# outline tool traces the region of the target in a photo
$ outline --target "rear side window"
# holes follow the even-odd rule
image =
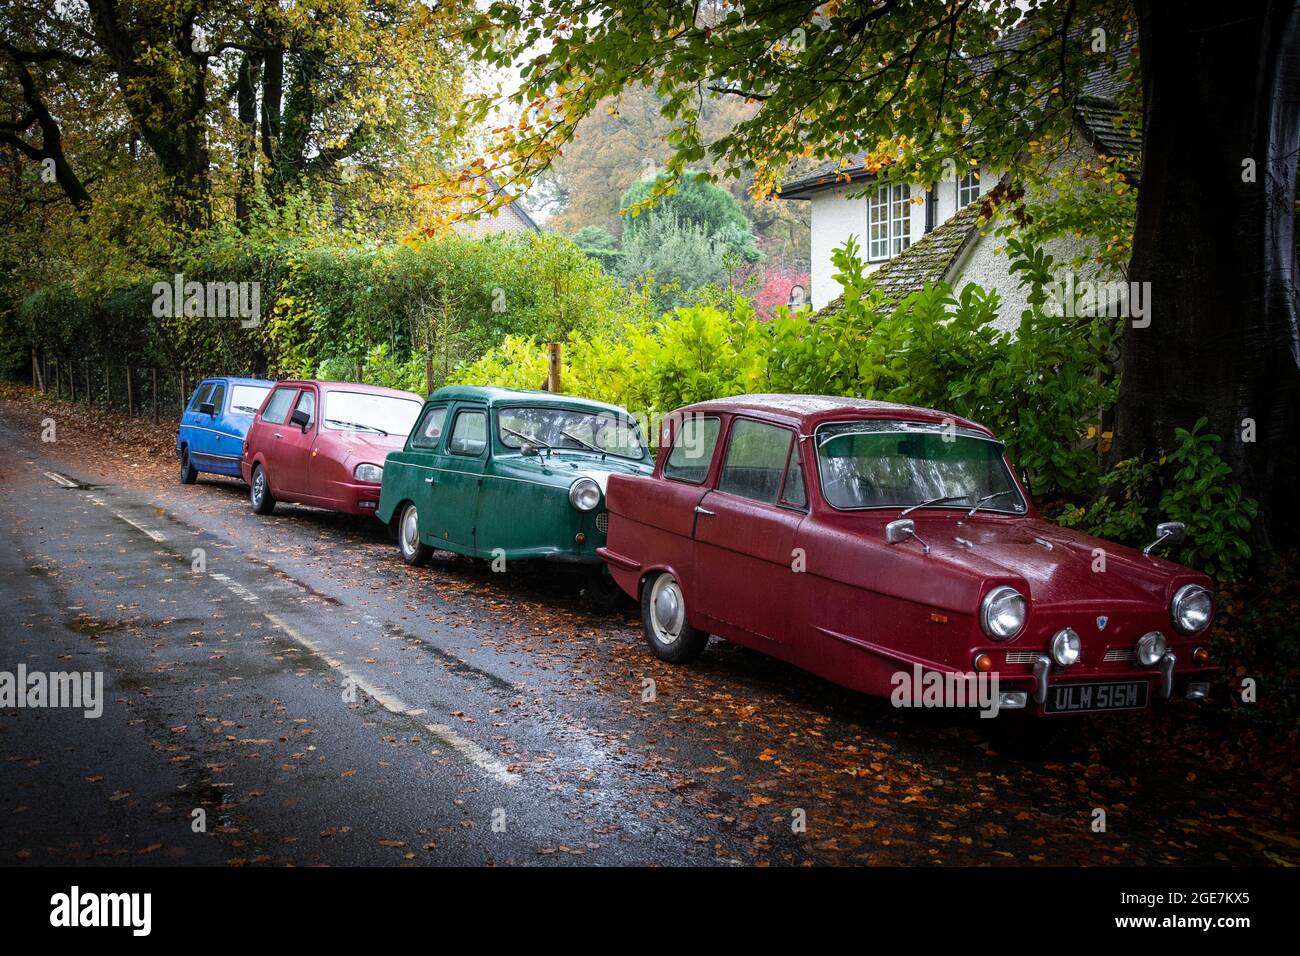
[[[412,435],[411,444],[412,448],[431,449],[436,448],[443,432],[447,416],[448,406],[443,405],[430,406],[424,413]]]
[[[208,397],[211,393],[215,383],[206,382],[201,384],[196,391],[192,400],[189,406],[189,410],[194,411],[198,411],[201,405],[208,400]]]
[[[478,458],[486,448],[487,438],[486,412],[474,410],[472,411],[461,411],[457,414],[448,443],[448,451],[452,454]]]
[[[223,410],[226,388],[224,383],[217,383],[214,387],[209,397],[206,401],[211,403],[214,407],[214,411],[219,415]]]
[[[689,415],[682,420],[677,430],[672,451],[664,465],[663,474],[666,478],[700,484],[706,479],[720,430],[720,418]]]
[[[266,406],[262,416],[263,421],[274,424],[283,424],[287,417],[289,409],[297,392],[296,388],[278,388],[272,395]]]
[[[726,457],[718,484],[718,490],[763,502],[776,503],[781,492],[794,434],[785,428],[739,418],[732,426]]]

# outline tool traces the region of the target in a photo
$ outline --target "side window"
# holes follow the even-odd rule
[[[700,484],[706,479],[720,430],[720,418],[691,415],[682,420],[677,430],[672,450],[663,468],[663,474],[666,478]]]
[[[805,509],[807,502],[803,472],[799,459],[799,444],[797,440],[792,447],[786,473],[781,499],[782,503]]]
[[[297,392],[295,388],[288,387],[286,388],[277,388],[269,400],[262,415],[262,421],[273,424],[284,424],[288,415],[289,409]]]
[[[305,412],[308,417],[309,423],[314,422],[315,414],[315,394],[309,389],[305,389],[301,393],[294,410]]]
[[[214,410],[217,415],[222,415],[226,389],[225,383],[222,382],[215,385],[207,401],[214,405]]]
[[[452,454],[470,457],[478,457],[486,449],[487,435],[486,412],[477,410],[464,410],[457,413],[448,443],[448,451]]]
[[[430,449],[436,448],[443,432],[447,416],[448,406],[444,404],[431,406],[426,410],[413,433],[411,440],[411,448]]]
[[[201,405],[208,400],[208,397],[211,393],[215,383],[206,382],[201,384],[196,391],[192,400],[189,406],[189,411],[198,411]]]
[[[717,490],[768,503],[776,503],[781,489],[793,437],[789,429],[739,418],[732,426],[726,457]]]

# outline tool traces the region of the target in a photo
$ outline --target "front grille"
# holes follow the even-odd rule
[[[1134,650],[1131,648],[1109,648],[1104,656],[1104,660],[1108,662],[1119,661],[1132,661],[1134,658]]]
[[[609,520],[607,512],[601,512],[596,516],[595,523],[597,530],[602,533],[607,533]]]
[[[1008,664],[1022,664],[1033,663],[1037,657],[1043,653],[1042,651],[1012,650],[1006,653],[1006,660]]]

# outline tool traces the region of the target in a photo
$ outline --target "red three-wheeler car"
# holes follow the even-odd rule
[[[668,416],[652,476],[611,475],[607,491],[610,530],[602,554],[621,588],[641,602],[645,636],[652,651],[665,661],[684,662],[699,654],[712,634],[780,658],[848,688],[917,704],[923,688],[960,686],[966,678],[992,681],[991,710],[1018,709],[1049,715],[1145,709],[1160,699],[1205,697],[1212,672],[1207,646],[1213,608],[1210,579],[1155,553],[1182,536],[1182,525],[1162,524],[1142,552],[1041,520],[999,442],[986,427],[940,411],[861,400],[801,395],[747,395],[690,405]]]

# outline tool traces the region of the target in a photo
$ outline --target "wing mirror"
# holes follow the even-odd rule
[[[921,546],[924,553],[928,554],[930,550],[929,546],[916,536],[914,520],[908,518],[893,520],[887,524],[885,530],[885,536],[888,544],[893,545],[915,538]]]
[[[290,423],[301,428],[305,433],[310,423],[311,419],[307,412],[300,409],[295,409],[290,416]]]
[[[200,413],[212,416],[216,414],[215,404],[209,402],[204,402],[199,407]]]
[[[1158,524],[1156,530],[1157,539],[1143,549],[1143,555],[1149,555],[1158,546],[1167,542],[1174,545],[1180,544],[1184,539],[1187,526],[1182,522],[1172,521]]]
[[[538,448],[532,444],[525,442],[520,448],[521,455],[525,457],[537,456],[539,452]]]

